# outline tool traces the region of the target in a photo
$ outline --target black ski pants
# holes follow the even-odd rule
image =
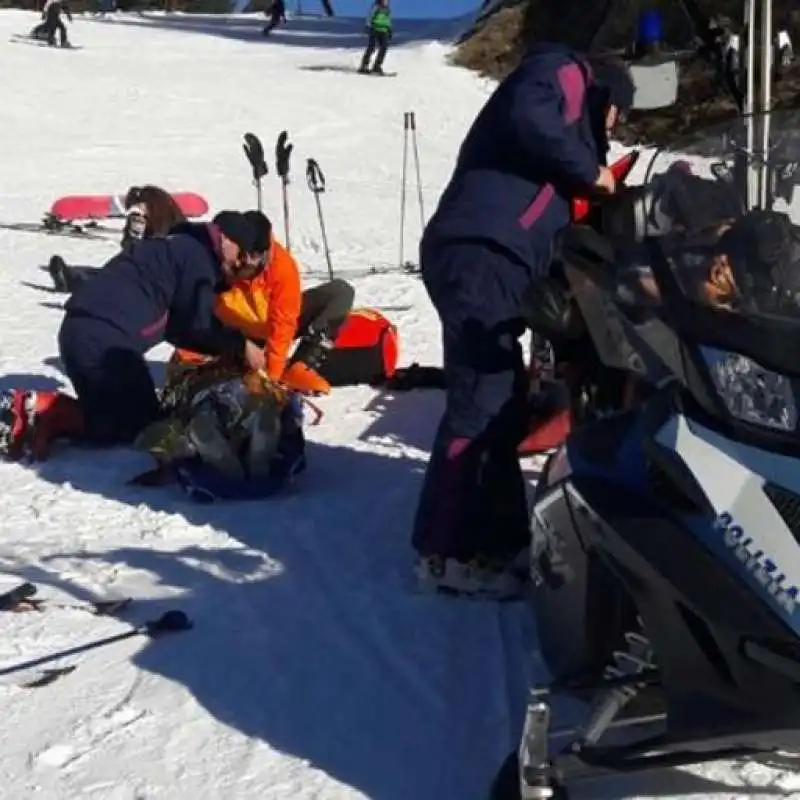
[[[49,45],[55,45],[56,41],[56,32],[59,32],[59,42],[62,47],[67,44],[67,32],[66,27],[61,19],[60,12],[57,8],[51,7],[48,11],[45,21],[45,31],[47,35],[47,41]]]
[[[301,314],[298,323],[298,337],[303,338],[317,334],[322,334],[333,340],[353,307],[354,297],[354,288],[342,279],[334,279],[306,290],[302,294]]]
[[[370,30],[369,35],[368,44],[363,56],[360,69],[365,70],[369,69],[369,64],[373,55],[377,50],[377,55],[371,69],[376,70],[381,70],[387,53],[389,44],[389,34],[385,32],[381,32]]]

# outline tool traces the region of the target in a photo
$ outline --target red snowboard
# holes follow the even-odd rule
[[[51,207],[50,214],[60,220],[69,222],[78,220],[123,218],[126,214],[124,206],[125,194],[119,195],[80,195],[68,196],[57,199]],[[198,194],[190,192],[179,192],[171,194],[185,216],[189,218],[201,217],[209,211],[209,206],[205,198]]]

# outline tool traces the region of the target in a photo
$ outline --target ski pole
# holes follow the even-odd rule
[[[404,241],[406,198],[407,176],[408,144],[410,126],[411,124],[409,112],[404,112],[404,126],[403,147],[402,170],[401,180],[400,217],[399,256],[399,268],[402,269],[404,264]]]
[[[128,631],[123,633],[103,638],[65,650],[0,669],[0,676],[5,676],[37,667],[62,658],[77,655],[114,643],[141,635],[155,638],[162,635],[189,630],[193,627],[192,623],[184,612],[180,610],[172,610],[163,614],[159,619],[147,622]]]
[[[412,143],[415,164],[417,188],[419,211],[420,215],[421,233],[424,232],[425,224],[423,193],[421,178],[421,170],[418,145],[416,119],[415,112],[410,112],[410,119]]]
[[[318,217],[320,225],[324,251],[330,279],[333,280],[334,274],[324,220],[320,196],[325,190],[325,177],[315,159],[307,159],[306,175],[309,188],[314,195],[317,209]]]
[[[277,140],[275,149],[276,165],[276,170],[281,180],[281,184],[285,233],[285,245],[288,251],[291,251],[289,217],[288,184],[289,184],[290,158],[294,145],[288,142],[288,134],[285,130],[280,133]]]
[[[260,212],[262,209],[262,178],[268,174],[268,168],[265,159],[263,147],[259,138],[254,133],[244,133],[244,140],[243,149],[252,169],[253,177],[253,183],[256,189],[257,195],[257,207]]]

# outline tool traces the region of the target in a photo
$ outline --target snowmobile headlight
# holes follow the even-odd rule
[[[746,356],[710,348],[702,348],[702,352],[708,366],[714,386],[730,414],[738,419],[748,423],[784,431],[795,431],[797,424],[797,409],[791,380],[787,377],[766,369]]]

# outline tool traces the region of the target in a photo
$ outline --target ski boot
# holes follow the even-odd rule
[[[318,370],[335,344],[324,331],[309,331],[308,335],[301,340],[282,376],[281,382],[289,388],[302,394],[321,395],[326,395],[330,393],[331,387],[328,381],[319,374]]]
[[[63,258],[58,255],[53,255],[50,260],[47,269],[53,281],[55,290],[60,293],[69,293],[71,289],[68,272],[68,268]]]

